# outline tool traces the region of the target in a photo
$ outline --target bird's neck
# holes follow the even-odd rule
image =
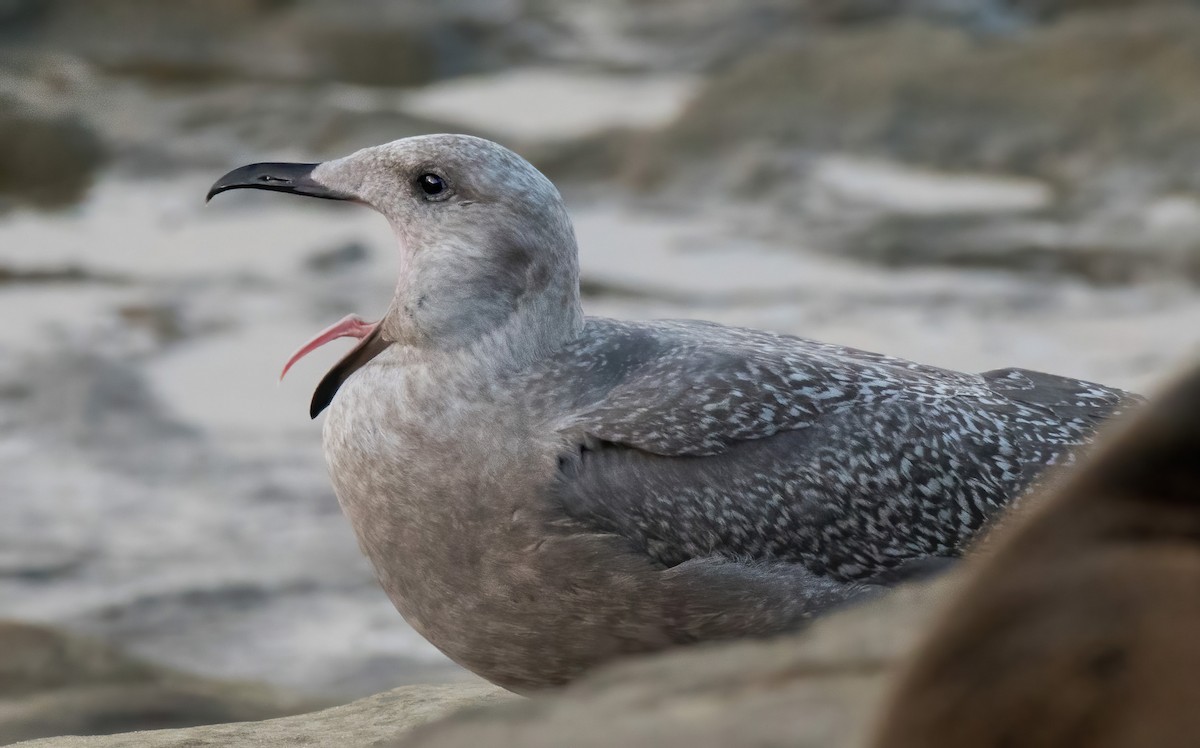
[[[579,334],[584,320],[580,299],[578,254],[570,222],[561,208],[545,218],[545,229],[522,232],[494,230],[484,242],[472,233],[438,235],[436,241],[406,237],[398,230],[403,267],[391,305],[381,324],[384,339],[436,358],[444,355],[477,354],[485,360],[508,361],[521,366],[553,353]]]
[[[422,334],[406,321],[389,315],[383,322],[383,335],[402,351],[402,359],[415,363],[457,362],[467,368],[494,371],[520,369],[553,354],[579,335],[585,323],[576,283],[572,282],[570,287],[557,290],[547,288],[535,297],[525,299],[514,311],[488,326],[482,326],[451,336],[431,336]]]

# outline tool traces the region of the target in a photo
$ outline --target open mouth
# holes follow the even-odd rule
[[[352,337],[361,341],[327,373],[316,388],[310,407],[310,416],[314,418],[327,407],[342,384],[357,370],[377,355],[391,343],[382,337],[379,322],[369,322],[352,313],[319,333],[295,351],[286,362],[280,375],[281,380],[294,364],[311,352],[331,341],[345,337]],[[312,171],[321,164],[303,163],[258,163],[241,167],[228,173],[216,181],[208,193],[208,200],[223,192],[236,189],[254,189],[281,192],[325,199],[361,202],[354,196],[331,189],[312,178]]]
[[[361,340],[368,337],[379,326],[379,322],[368,322],[355,314],[351,314],[321,331],[297,349],[287,360],[280,374],[280,381],[284,378],[293,365],[310,353],[320,347],[334,340],[346,337],[351,337]]]

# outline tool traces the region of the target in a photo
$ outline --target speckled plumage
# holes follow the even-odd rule
[[[668,565],[711,555],[795,562],[839,580],[864,580],[927,556],[955,556],[995,511],[1026,490],[1044,468],[1065,460],[1126,397],[1123,393],[1080,381],[1016,369],[965,374],[797,338],[698,322],[627,323],[592,319],[581,336],[522,386],[544,386],[561,396],[576,382],[600,376],[613,361],[621,361],[620,373],[569,417],[575,431],[600,439],[564,461],[560,497],[567,512],[632,539],[658,562]]]
[[[332,398],[323,438],[336,493],[386,592],[411,625],[452,658],[491,681],[521,691],[559,684],[614,658],[702,640],[776,633],[899,577],[957,555],[997,510],[1026,491],[1043,468],[1065,461],[1101,421],[1132,400],[1127,394],[1090,383],[1014,369],[969,375],[799,338],[698,322],[626,322],[584,317],[579,303],[577,251],[570,222],[556,189],[530,165],[496,144],[461,136],[426,136],[363,151],[313,170],[317,186],[368,204],[387,216],[398,236],[403,271],[392,304],[377,329],[322,385],[321,402]],[[445,176],[454,191],[432,203],[413,190],[414,178],[432,169]]]

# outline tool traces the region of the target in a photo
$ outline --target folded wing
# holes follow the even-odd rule
[[[1072,379],[1015,369],[966,374],[791,337],[689,322],[650,326],[595,320],[599,333],[588,336],[592,350],[573,354],[588,370],[560,373],[589,382],[564,433],[575,447],[560,459],[559,496],[567,513],[594,526],[624,536],[664,566],[715,556],[753,560],[799,562],[814,572],[845,580],[871,579],[899,568],[920,566],[922,559],[955,556],[996,511],[1028,489],[1038,474],[1086,442],[1097,425],[1133,399],[1127,393]]]

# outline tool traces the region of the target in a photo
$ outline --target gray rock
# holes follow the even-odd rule
[[[400,748],[600,746],[658,746],[688,748],[743,746],[750,748],[784,745],[818,748],[857,748],[865,737],[872,712],[895,665],[908,652],[926,623],[959,585],[957,576],[898,589],[878,600],[837,612],[801,633],[772,640],[695,647],[605,668],[564,690],[525,700],[484,684],[405,687],[320,712],[269,721],[113,736],[40,741],[22,746],[77,748],[196,748],[223,745],[290,746],[303,739],[310,744],[347,746],[391,745]]]
[[[243,33],[261,33],[265,25],[276,21],[289,3],[276,0],[215,0],[211,2],[188,0],[167,4],[130,0],[95,3],[77,0],[50,0],[29,4],[9,22],[5,46],[23,49],[40,47],[79,56],[106,69],[158,82],[209,80],[236,70],[231,56]],[[273,38],[263,38],[264,48],[273,51]]]
[[[388,744],[406,731],[459,709],[516,699],[516,697],[494,686],[483,684],[444,686],[413,686],[400,688],[340,706],[313,713],[261,722],[211,725],[178,730],[164,730],[98,737],[53,738],[19,744],[24,748],[194,748],[252,745],[258,748],[287,748],[298,745],[334,746],[350,748]]]
[[[1006,0],[1006,4],[1015,11],[1039,20],[1053,20],[1070,13],[1092,11],[1103,8],[1122,8],[1198,4],[1193,0]]]
[[[17,741],[64,734],[99,734],[160,727],[180,727],[198,724],[261,719],[307,711],[321,704],[315,699],[298,697],[256,684],[198,678],[136,660],[98,642],[30,624],[0,621],[0,746]]]
[[[308,270],[322,274],[337,271],[352,265],[364,263],[369,257],[370,251],[369,246],[358,240],[352,240],[343,244],[316,252],[305,261],[305,265]]]
[[[7,10],[8,33],[0,33],[0,42],[19,49],[42,48],[78,56],[106,71],[158,84],[205,83],[233,80],[341,81],[371,85],[411,85],[476,70],[503,61],[504,35],[511,15],[495,13],[484,4],[465,2],[440,4],[436,10],[421,2],[339,4],[334,11],[322,2],[283,0],[181,0],[167,4],[146,0],[112,0],[100,4],[83,0],[46,0],[36,4],[18,3]]]
[[[73,205],[85,196],[97,173],[107,159],[106,149],[99,138],[87,124],[74,115],[42,113],[16,100],[0,95],[0,184],[0,209],[27,206],[42,209],[55,209]]]
[[[143,682],[153,679],[157,671],[152,667],[134,660],[92,640],[72,637],[45,627],[10,621],[0,621],[0,698],[10,699],[73,685],[92,685],[100,683]]]
[[[15,382],[38,382],[39,386],[31,389],[17,416],[28,433],[50,434],[59,442],[87,448],[102,456],[110,467],[123,466],[147,475],[165,467],[168,461],[195,459],[198,431],[174,419],[152,391],[143,373],[131,361],[86,351],[67,351],[25,361]],[[146,465],[147,456],[152,453],[161,465]],[[188,455],[172,454],[187,450]]]
[[[1200,106],[1186,92],[1200,71],[1200,9],[1154,8],[1134,11],[1078,14],[1053,25],[997,39],[980,38],[954,28],[917,23],[890,23],[834,33],[796,34],[756,54],[714,80],[649,152],[661,154],[651,167],[724,157],[717,165],[728,166],[732,144],[763,149],[763,160],[773,160],[790,150],[858,152],[944,168],[990,170],[1078,181],[1087,173],[1128,160],[1153,165],[1200,188]]]
[[[933,265],[967,268],[1008,270],[1039,277],[1070,276],[1103,285],[1124,284],[1147,280],[1180,279],[1200,284],[1200,231],[1179,244],[1135,226],[1102,231],[1099,217],[1072,222],[971,216],[891,216],[859,226],[834,240],[842,254],[893,267]]]
[[[693,70],[721,69],[789,28],[868,24],[897,17],[922,18],[977,30],[1002,30],[1080,6],[1080,0],[709,0],[701,4],[687,0],[590,0],[493,2],[465,0],[432,4],[414,0],[370,0],[332,5],[314,0],[178,0],[169,4],[149,0],[1,0],[0,45],[22,47],[39,46],[77,55],[109,71],[159,83],[213,82],[232,79],[340,81],[376,86],[405,86],[517,64],[565,62],[603,68]]]
[[[652,185],[669,196],[715,195],[725,202],[731,196],[776,218],[758,222],[798,233],[808,246],[894,265],[928,264],[1005,268],[1024,273],[1073,275],[1100,282],[1125,282],[1150,277],[1197,277],[1196,248],[1200,246],[1200,223],[1167,206],[1194,203],[1200,192],[1200,106],[1187,91],[1200,72],[1200,6],[1147,3],[1132,9],[1070,13],[1054,24],[998,37],[982,37],[951,26],[909,22],[867,25],[825,33],[796,32],[712,80],[676,123],[626,154],[626,168],[613,170],[636,186]],[[819,181],[819,163],[832,152],[944,172],[1034,178],[1048,186],[1048,204],[1022,211],[936,212],[900,216],[831,201]]]

